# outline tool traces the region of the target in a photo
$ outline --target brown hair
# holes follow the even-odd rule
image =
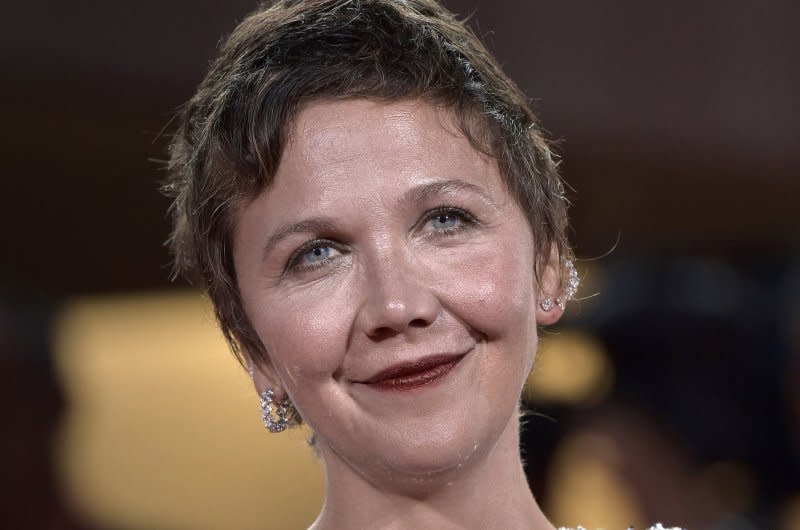
[[[525,212],[533,230],[536,247],[536,278],[555,250],[563,260],[571,255],[567,240],[567,205],[561,181],[547,143],[523,94],[505,74],[477,38],[459,19],[432,0],[281,0],[268,7],[263,6],[244,19],[224,41],[196,93],[179,112],[177,130],[170,147],[169,176],[163,189],[172,197],[173,232],[168,242],[174,255],[174,271],[201,283],[207,289],[225,336],[241,361],[241,347],[252,356],[265,358],[264,347],[245,315],[237,283],[231,248],[236,212],[270,184],[279,164],[289,124],[300,106],[311,100],[331,98],[366,98],[389,100],[420,98],[451,109],[460,121],[461,129],[476,149],[494,157],[510,191]]]

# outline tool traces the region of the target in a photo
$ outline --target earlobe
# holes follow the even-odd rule
[[[537,324],[546,326],[554,324],[560,319],[564,311],[563,305],[557,301],[555,303],[552,297],[542,292],[536,309],[536,318]]]

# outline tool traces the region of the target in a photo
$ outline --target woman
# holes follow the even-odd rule
[[[313,529],[409,528],[552,529],[529,490],[519,454],[518,400],[537,351],[537,327],[556,323],[579,284],[566,237],[567,205],[554,161],[524,96],[463,24],[431,0],[282,1],[253,13],[223,42],[207,76],[180,115],[180,128],[172,143],[168,191],[174,197],[172,246],[178,271],[196,278],[208,290],[224,333],[243,364],[251,371],[269,431],[278,433],[296,421],[309,423],[326,471],[326,500]]]

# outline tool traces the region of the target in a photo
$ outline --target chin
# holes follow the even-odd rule
[[[420,422],[405,426],[402,430],[395,431],[387,446],[383,458],[386,466],[394,477],[405,476],[410,479],[443,480],[451,480],[454,474],[463,473],[484,460],[503,435],[505,429],[510,427],[509,422],[504,421],[493,424],[485,420],[493,417],[486,413],[451,412],[451,416],[438,422]]]

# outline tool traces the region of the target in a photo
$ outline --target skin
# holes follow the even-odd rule
[[[536,302],[558,287],[553,259],[543,273],[541,289],[535,282],[533,233],[521,210],[504,186],[495,161],[477,152],[459,131],[450,112],[418,100],[382,102],[359,99],[311,102],[298,112],[273,184],[238,212],[234,241],[234,263],[246,313],[268,352],[269,361],[255,364],[255,390],[274,389],[278,398],[288,395],[316,435],[326,472],[326,501],[314,528],[457,528],[552,529],[528,489],[519,454],[518,398],[537,351],[537,325],[551,324],[561,315],[559,307],[544,313]],[[406,392],[377,390],[363,381],[393,365],[440,353],[466,355],[438,382]]]

